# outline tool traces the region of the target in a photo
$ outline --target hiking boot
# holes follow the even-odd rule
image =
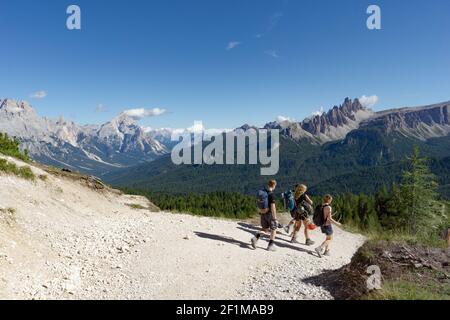
[[[331,250],[326,250],[323,255],[328,257],[331,256],[330,251]]]
[[[320,259],[322,256],[322,252],[323,248],[322,247],[318,247],[316,248],[315,249],[315,250],[319,257]]]
[[[267,250],[272,252],[276,251],[276,248],[274,244],[272,243],[273,244],[269,244],[267,248]]]
[[[257,248],[256,245],[258,241],[259,240],[255,237],[254,236],[251,240],[251,245],[253,249],[256,249]]]
[[[308,246],[314,245],[316,243],[314,241],[310,239],[306,239],[305,245],[306,244]]]

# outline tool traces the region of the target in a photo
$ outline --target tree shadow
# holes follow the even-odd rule
[[[251,249],[249,243],[246,243],[242,241],[237,240],[233,238],[229,237],[201,232],[200,232],[195,231],[195,235],[201,238],[213,240],[220,241],[239,246],[239,247],[247,249]]]

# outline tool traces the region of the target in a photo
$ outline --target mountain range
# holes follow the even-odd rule
[[[145,129],[135,123],[130,117],[123,113],[115,117],[110,121],[101,125],[78,125],[61,117],[57,120],[39,116],[36,112],[27,102],[4,99],[0,101],[0,131],[19,138],[22,148],[27,149],[33,159],[42,163],[71,169],[91,174],[101,174],[114,169],[126,167],[153,160],[159,156],[168,152],[167,147],[147,133]]]
[[[341,105],[332,107],[328,112],[315,115],[299,122],[284,119],[266,124],[264,129],[279,129],[281,134],[280,159],[280,171],[276,177],[287,186],[300,180],[310,185],[318,191],[340,188],[354,192],[370,183],[351,186],[351,180],[369,179],[373,173],[377,177],[373,187],[385,182],[393,182],[401,169],[400,161],[411,151],[414,145],[418,145],[424,154],[432,158],[435,168],[440,168],[438,174],[446,177],[448,162],[446,157],[450,157],[450,101],[426,106],[392,109],[376,112],[363,106],[359,100],[346,98]],[[250,193],[268,177],[261,177],[257,165],[238,166],[204,165],[188,166],[176,166],[171,163],[169,152],[175,143],[171,140],[172,129],[147,129],[142,127],[126,114],[122,113],[102,125],[80,125],[62,118],[52,119],[41,117],[28,103],[9,99],[0,99],[0,131],[17,137],[33,159],[43,163],[71,169],[98,176],[110,183],[173,193],[229,190]],[[388,174],[387,168],[396,168],[397,175]],[[256,128],[247,124],[239,129]],[[441,181],[445,186],[450,181]]]
[[[331,192],[336,194],[348,192],[357,193],[363,192],[370,193],[400,180],[402,172],[405,168],[405,160],[417,145],[423,155],[429,157],[431,169],[438,177],[441,194],[446,197],[450,197],[450,119],[449,114],[450,102],[441,103],[418,107],[394,109],[378,112],[363,107],[357,99],[353,100],[347,98],[341,106],[336,106],[326,113],[314,116],[301,122],[287,121],[267,123],[264,128],[275,128],[281,130],[280,149],[280,170],[274,178],[279,182],[279,189],[284,190],[299,182],[306,183],[313,193]],[[177,193],[224,191],[252,194],[265,183],[268,177],[261,176],[258,165],[231,166],[217,165],[189,165],[177,166],[172,164],[170,156],[165,155],[150,163],[136,166],[125,171],[119,170],[104,177],[110,183],[154,192]],[[247,130],[253,126],[245,125],[241,129]]]

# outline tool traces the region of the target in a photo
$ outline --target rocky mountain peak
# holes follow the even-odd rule
[[[252,126],[248,124],[245,124],[240,127],[235,129],[237,130],[241,130],[245,132],[246,131],[250,129],[252,129],[257,130],[258,128],[254,126]]]
[[[34,110],[27,101],[18,101],[11,99],[5,99],[1,100],[0,98],[0,111],[1,111],[7,114],[14,115],[12,114],[19,115],[17,114],[26,115],[34,114]]]
[[[307,139],[315,143],[324,143],[330,141],[343,139],[348,132],[358,127],[360,122],[372,116],[373,112],[362,105],[358,99],[345,98],[344,102],[339,106],[335,106],[328,111],[305,119],[301,122],[297,122],[293,121],[273,122],[266,124],[265,128],[272,129],[279,129],[283,135],[287,136],[295,140]]]
[[[389,110],[378,112],[371,118],[365,121],[361,125],[362,128],[377,128],[387,135],[396,132],[403,135],[423,140],[435,137],[445,136],[450,134],[450,101],[423,107],[411,108],[405,108]]]
[[[348,125],[352,122],[357,122],[357,116],[356,114],[360,111],[367,111],[361,104],[358,99],[352,100],[350,98],[346,98],[343,104],[339,106],[335,106],[326,113],[320,115],[316,115],[302,122],[301,125],[302,129],[308,132],[313,135],[326,135],[335,128],[339,128],[344,127]]]
[[[121,113],[110,121],[102,125],[88,125],[82,126],[63,118],[53,119],[38,116],[27,102],[20,102],[10,99],[0,99],[0,132],[5,132],[12,136],[16,136],[21,142],[21,146],[29,150],[31,157],[44,163],[60,166],[69,167],[86,172],[98,173],[100,166],[104,171],[115,167],[133,165],[145,161],[149,161],[162,154],[167,152],[166,147],[146,133],[144,129],[125,113]]]

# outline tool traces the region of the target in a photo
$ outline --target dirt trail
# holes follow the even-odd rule
[[[261,240],[257,250],[251,250],[248,243],[256,227],[246,222],[238,222],[162,212],[155,213],[147,209],[151,205],[145,198],[123,195],[109,189],[97,190],[87,187],[85,182],[52,175],[34,166],[33,171],[38,175],[46,175],[48,179],[31,182],[12,176],[0,174],[0,299],[242,299],[268,298],[273,299],[331,299],[330,294],[325,289],[304,283],[303,279],[319,274],[325,269],[336,269],[349,262],[351,257],[364,240],[361,236],[337,230],[333,257],[320,259],[312,253],[312,247],[289,244],[287,235],[279,235],[277,252],[266,252],[267,241]],[[319,241],[324,237],[318,232],[313,232],[313,239]]]

